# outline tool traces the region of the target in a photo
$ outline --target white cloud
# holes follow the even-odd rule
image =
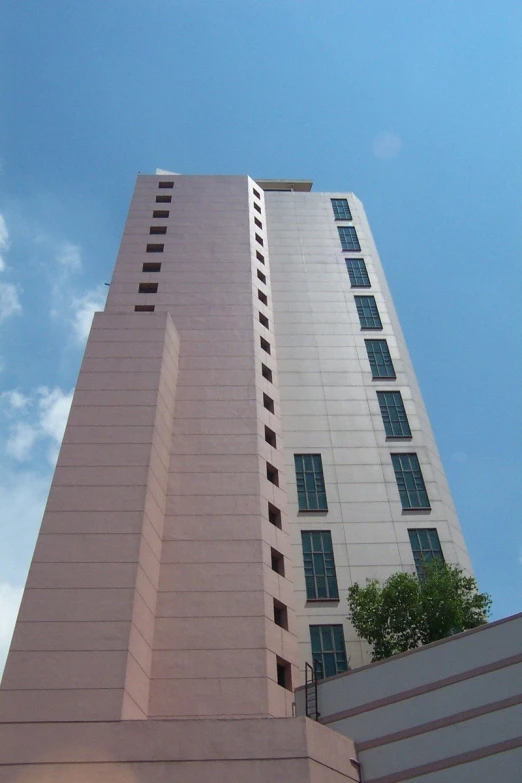
[[[9,437],[6,443],[6,451],[8,455],[21,462],[26,460],[30,457],[35,442],[38,435],[37,429],[33,426],[25,422],[19,422],[11,428]]]
[[[65,393],[57,387],[50,391],[47,387],[42,387],[37,391],[40,395],[39,406],[40,413],[39,422],[40,428],[42,433],[52,438],[59,444],[61,443],[65,429],[72,401],[73,392]]]
[[[48,459],[51,465],[55,464],[64,432],[72,400],[73,392],[65,392],[57,387],[50,389],[46,387],[40,387],[32,397],[27,397],[16,391],[5,392],[1,397],[6,400],[10,406],[6,414],[11,420],[15,412],[20,418],[9,426],[5,449],[6,454],[19,462],[30,461],[34,453],[35,445],[39,442],[48,440]]]
[[[57,257],[58,263],[68,271],[72,272],[76,272],[80,271],[82,267],[81,254],[80,248],[72,243],[65,241],[59,249],[58,255]]]
[[[2,393],[0,396],[1,399],[5,399],[8,403],[9,407],[15,410],[24,410],[30,402],[29,398],[24,395],[20,392],[16,390],[11,391]]]
[[[87,339],[91,326],[94,313],[103,309],[105,304],[106,294],[106,289],[103,285],[85,292],[82,296],[74,297],[71,306],[71,320],[76,338],[79,343],[84,343]]]
[[[9,283],[0,283],[0,323],[2,322],[12,315],[22,311],[22,307],[19,300],[16,286]]]
[[[376,136],[373,141],[373,152],[376,157],[383,160],[392,159],[398,157],[402,148],[402,140],[398,135],[388,131],[384,131]]]
[[[22,587],[12,585],[8,583],[0,583],[0,677],[3,670],[20,604],[23,591]]]
[[[5,270],[5,264],[4,260],[2,256],[2,252],[7,250],[9,246],[9,234],[5,220],[2,214],[0,214],[0,272]]]

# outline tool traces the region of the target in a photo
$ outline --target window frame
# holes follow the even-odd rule
[[[371,295],[355,295],[354,297],[357,311],[360,323],[360,328],[363,330],[371,330],[375,331],[383,329],[382,321],[380,315],[375,296]]]
[[[432,510],[417,453],[404,452],[391,454],[391,458],[397,485],[403,511],[423,511]],[[412,499],[419,501],[416,504]]]
[[[328,511],[328,507],[321,454],[305,454],[294,454],[294,461],[296,480],[296,485],[299,513],[324,513]],[[310,504],[310,499],[315,497],[316,506]],[[306,478],[312,475],[312,479]]]
[[[361,258],[345,258],[345,261],[351,285],[351,288],[370,288],[372,287],[365,260]],[[358,275],[361,280],[366,282],[358,282]],[[362,267],[358,267],[355,265],[362,265]]]
[[[396,373],[390,351],[387,342],[386,338],[379,338],[377,339],[366,339],[365,343],[372,376],[372,380],[391,380],[396,379]],[[373,350],[373,346],[377,344],[380,346],[384,345],[387,350],[378,352]],[[378,372],[380,367],[390,370],[386,374]],[[377,360],[380,355],[382,360],[380,364]],[[372,351],[369,350],[372,345]]]
[[[301,535],[307,602],[339,602],[339,593],[332,539],[331,530],[302,530]]]
[[[335,221],[342,220],[351,221],[353,220],[349,204],[347,198],[331,198],[331,202],[332,208],[334,215]]]
[[[317,674],[317,679],[322,679],[340,674],[348,671],[348,661],[346,651],[346,645],[344,637],[344,629],[342,624],[333,623],[335,624],[318,624],[310,625],[310,636],[313,664],[319,664]],[[325,638],[328,633],[330,634],[330,649],[324,645]],[[328,660],[328,664],[325,664],[325,655],[332,656]],[[314,638],[321,643],[318,645],[314,645]]]
[[[409,528],[408,533],[417,575],[420,580],[425,579],[425,567],[426,563],[433,562],[433,560],[440,560],[443,564],[445,560],[437,529],[435,528]],[[429,547],[422,547],[421,534],[427,535]],[[414,547],[414,536],[417,539],[418,547]],[[434,547],[432,541],[433,536],[437,539]]]
[[[411,440],[412,435],[401,392],[397,390],[376,391],[384,428],[387,440],[406,439]],[[392,400],[388,399],[391,397],[395,398]]]
[[[354,226],[339,226],[337,227],[341,244],[341,248],[343,252],[361,252],[360,242],[356,230]],[[349,234],[349,241],[347,238],[344,234]]]

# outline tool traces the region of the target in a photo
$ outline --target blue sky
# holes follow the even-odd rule
[[[169,0],[5,0],[0,6],[0,388],[0,669],[38,529],[92,313],[102,306],[137,171],[152,173],[157,166],[185,173],[247,173],[254,177],[313,178],[315,190],[353,190],[365,203],[427,404],[481,588],[493,594],[495,619],[522,610],[521,443],[522,125],[522,6],[519,1],[425,0]]]

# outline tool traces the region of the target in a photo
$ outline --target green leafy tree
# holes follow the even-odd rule
[[[487,623],[492,600],[488,594],[478,592],[476,580],[472,577],[466,576],[460,567],[452,566],[437,560],[425,563],[423,578],[419,579],[413,574],[399,572],[392,575],[381,585],[376,579],[367,579],[366,586],[354,584],[348,591],[349,616],[358,635],[373,647],[373,662]]]

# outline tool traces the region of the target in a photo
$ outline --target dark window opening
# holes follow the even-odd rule
[[[258,261],[264,265],[265,264],[265,260],[263,255],[257,251],[256,252],[256,257]]]
[[[263,393],[263,402],[264,406],[269,412],[274,413],[274,400],[267,395],[267,394]]]
[[[271,569],[281,576],[285,577],[284,557],[281,553],[273,548],[271,548]]]
[[[172,199],[172,195],[157,195],[155,199],[156,203],[171,203]]]
[[[277,681],[280,686],[292,692],[291,667],[289,663],[278,657],[277,658]]]
[[[258,290],[258,297],[261,302],[266,305],[268,304],[268,299],[266,295],[262,292]]]
[[[148,294],[157,293],[158,289],[158,283],[145,282],[139,284],[138,293]]]
[[[161,270],[161,266],[162,266],[160,262],[144,262],[142,266],[142,271],[145,272],[160,272]]]
[[[260,194],[254,187],[253,192],[254,196],[258,198],[258,199],[260,198]]]
[[[137,312],[154,312],[155,310],[155,306],[153,305],[136,305],[134,309],[136,313]]]
[[[154,210],[152,214],[153,218],[168,218],[170,214],[170,210]]]
[[[160,181],[158,184],[158,188],[163,189],[171,189],[175,186],[173,181]]]
[[[260,281],[264,284],[266,284],[266,276],[259,270],[257,270],[257,276]]]
[[[277,444],[276,433],[272,430],[269,427],[265,426],[265,441],[274,448],[277,448]]]
[[[276,599],[273,600],[274,608],[274,623],[283,629],[288,630],[288,616],[287,607],[282,603]]]
[[[260,337],[260,344],[262,349],[269,354],[271,353],[271,347],[267,340],[266,340],[262,337]]]
[[[262,238],[257,234],[255,234],[255,238],[258,243],[263,246],[264,244],[264,242]]]
[[[278,470],[274,466],[267,462],[266,465],[266,475],[268,480],[276,486],[279,486],[279,479]]]
[[[269,327],[269,320],[266,316],[261,313],[259,313],[259,321],[262,325],[268,329]]]
[[[166,234],[167,232],[167,227],[165,226],[151,226],[149,229],[149,234],[154,235]]]
[[[255,216],[254,221],[256,226],[261,229],[263,228],[262,222],[257,218]]]
[[[272,380],[273,377],[272,370],[264,364],[262,364],[262,374],[264,378],[270,382],[274,382]]]
[[[269,522],[279,529],[282,529],[282,522],[281,511],[270,503],[268,503],[268,514]]]
[[[165,251],[164,250],[164,244],[147,244],[146,248],[146,252],[149,253],[157,252],[157,253]]]
[[[255,201],[253,205],[255,210],[259,213],[263,212],[262,211],[261,208]]]

